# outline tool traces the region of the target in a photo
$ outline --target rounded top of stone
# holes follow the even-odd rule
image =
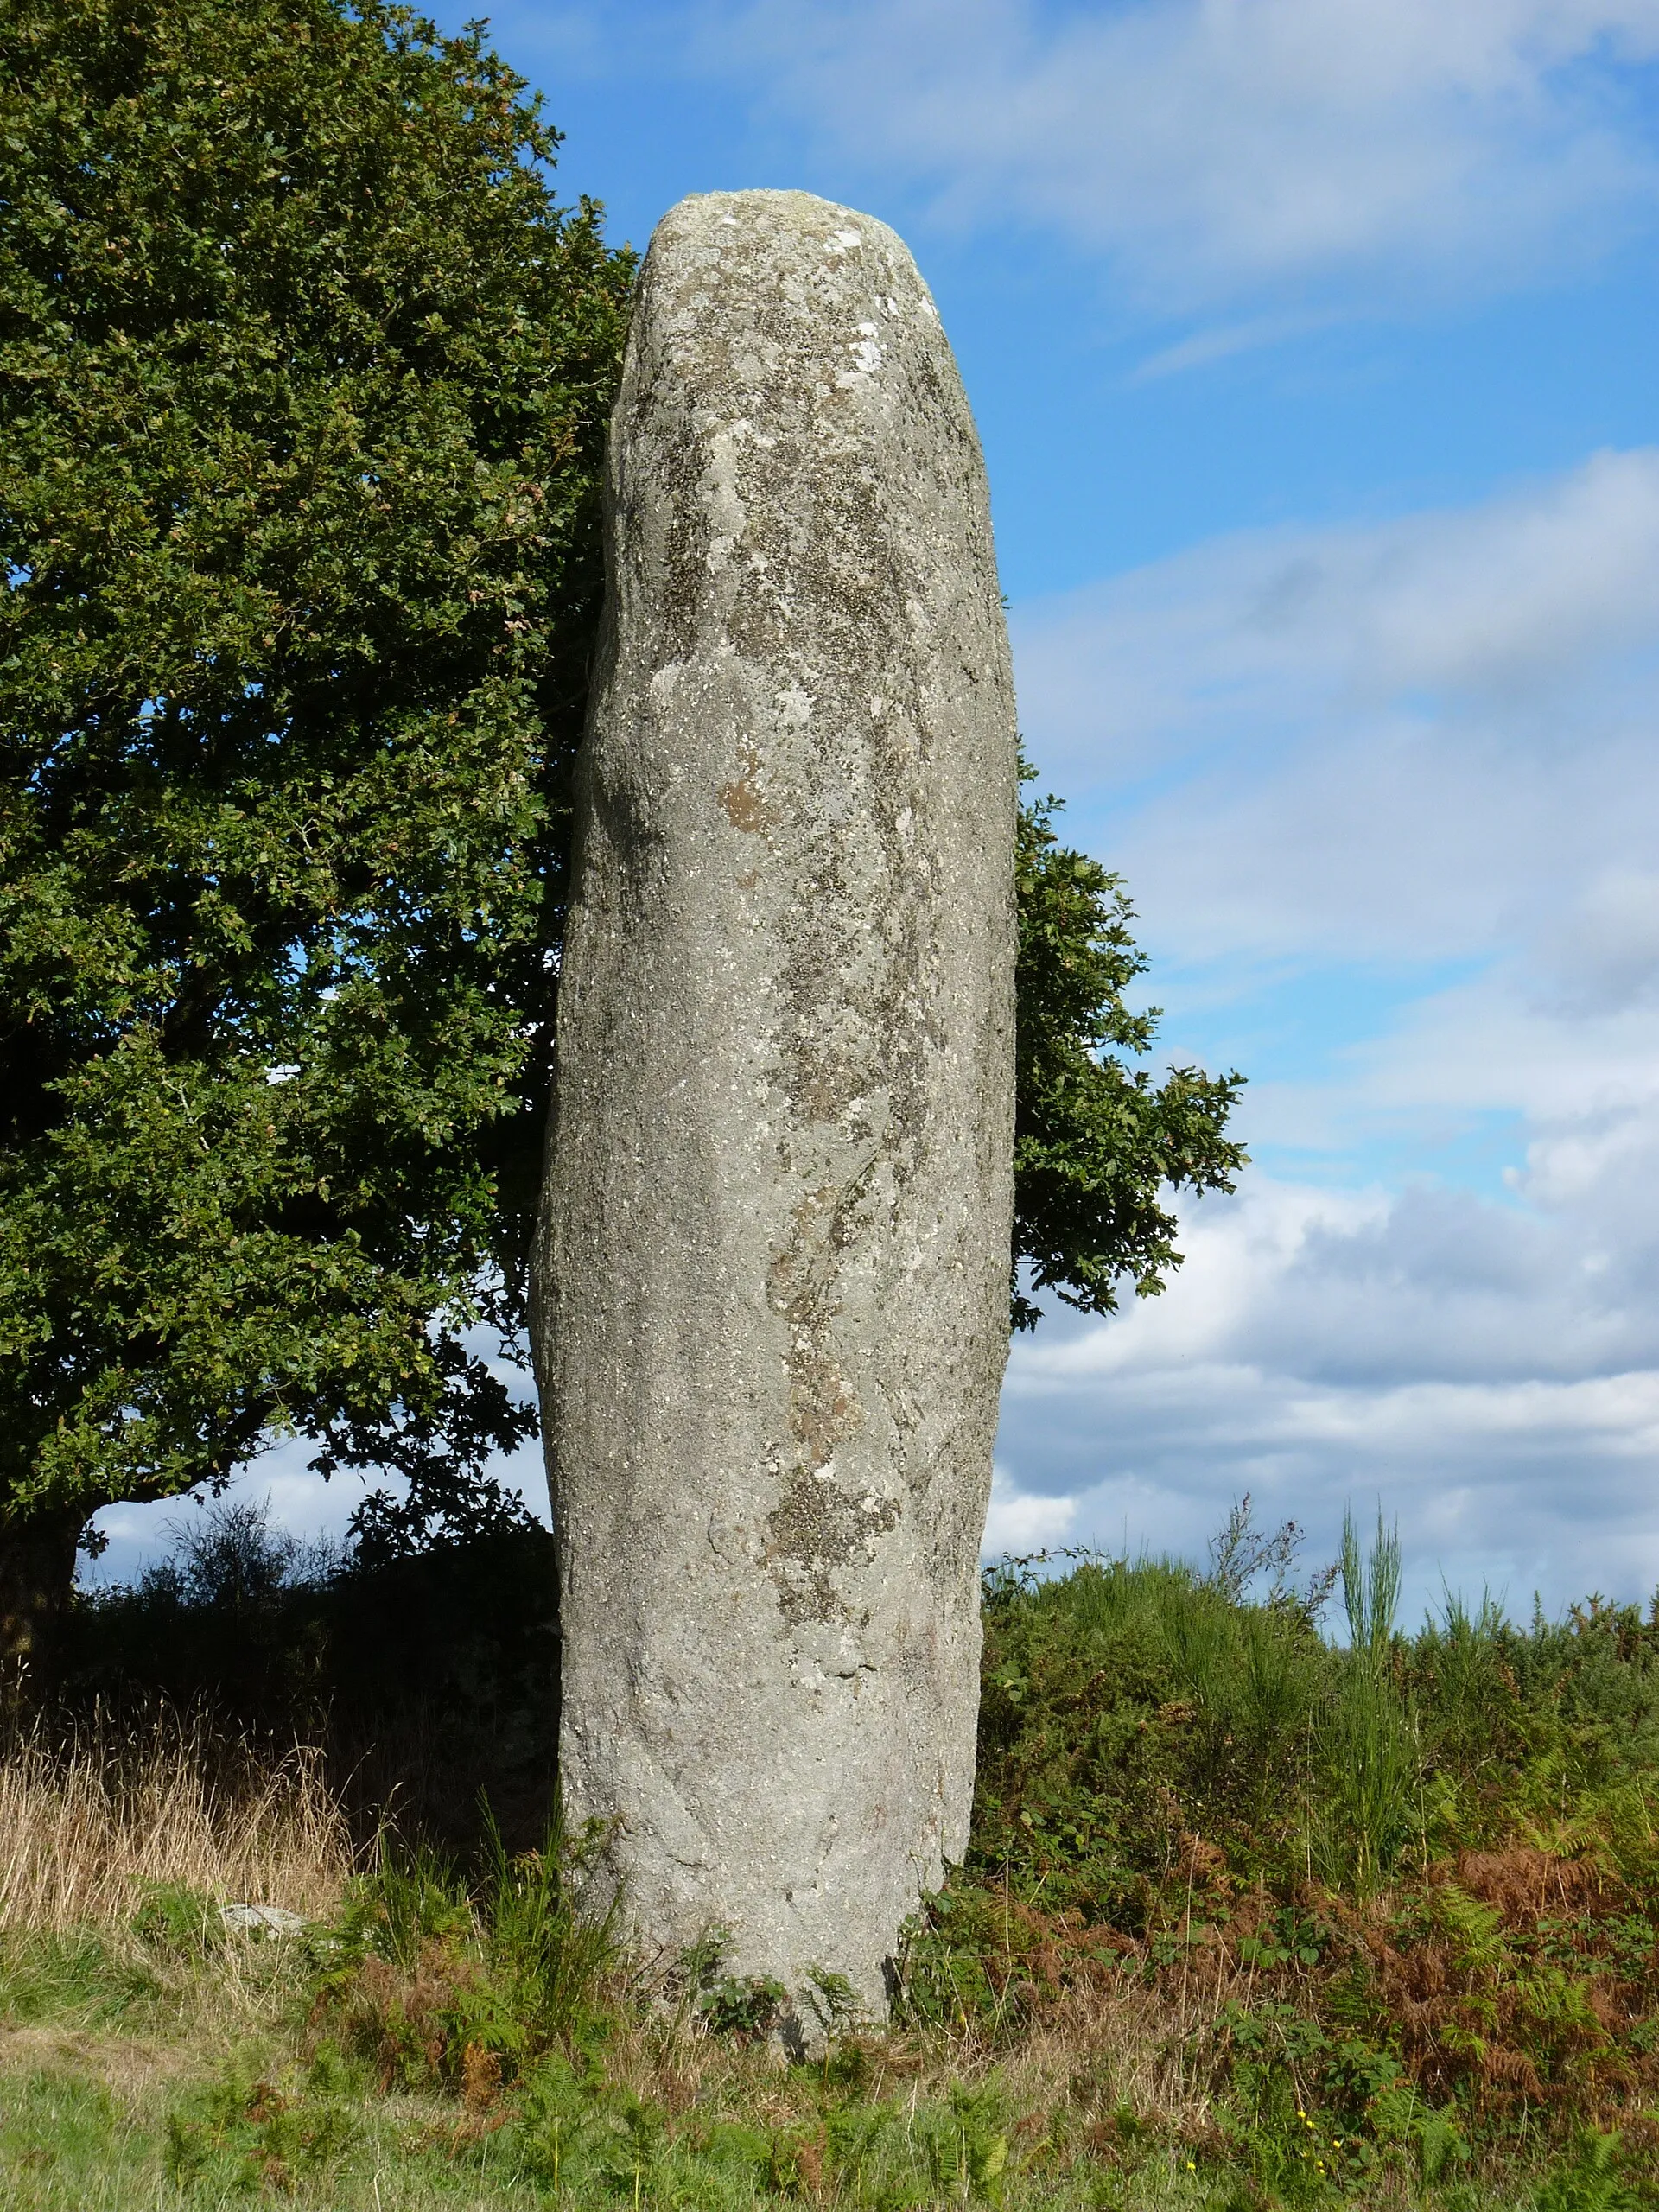
[[[855,254],[867,246],[876,246],[913,270],[914,261],[902,238],[888,225],[865,213],[804,191],[778,188],[752,188],[689,194],[671,207],[659,221],[652,243],[726,230],[760,232],[774,246],[798,244],[817,257],[838,258]]]

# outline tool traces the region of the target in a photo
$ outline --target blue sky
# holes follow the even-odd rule
[[[1065,7],[1020,0],[767,0],[764,5],[608,3],[499,9],[493,33],[564,132],[563,188],[603,200],[613,238],[639,244],[683,193],[754,184],[810,188],[885,218],[911,243],[941,306],[984,437],[1026,737],[1077,838],[1128,878],[1171,1053],[1249,1075],[1243,1123],[1256,1159],[1236,1198],[1191,1211],[1184,1272],[1166,1296],[1108,1324],[1061,1317],[1014,1349],[1006,1395],[992,1539],[1199,1548],[1242,1489],[1328,1554],[1346,1502],[1399,1518],[1414,1603],[1450,1583],[1555,1605],[1589,1588],[1641,1598],[1659,1583],[1659,0],[1157,0]],[[343,1518],[283,1452],[251,1472],[290,1521]],[[156,1522],[118,1509],[110,1567],[130,1567]]]

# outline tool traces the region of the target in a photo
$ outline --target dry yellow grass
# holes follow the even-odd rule
[[[163,1716],[139,1735],[91,1729],[67,1747],[27,1738],[0,1754],[0,1929],[54,1930],[127,1923],[148,1891],[159,1885],[177,1885],[214,1900],[272,1904],[309,1916],[325,1912],[339,1899],[353,1860],[346,1819],[316,1752],[299,1747],[275,1762],[253,1756],[177,1716]]]

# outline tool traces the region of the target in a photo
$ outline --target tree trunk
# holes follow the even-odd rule
[[[72,1592],[77,1547],[86,1517],[79,1511],[58,1509],[0,1520],[0,1713],[15,1713],[21,1707],[37,1705],[55,1686],[60,1657],[60,1630]]]

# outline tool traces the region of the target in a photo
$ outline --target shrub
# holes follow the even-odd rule
[[[541,1849],[511,1855],[490,1823],[480,1862],[470,1878],[428,1847],[404,1847],[392,1836],[383,1837],[375,1867],[353,1883],[342,1911],[316,1942],[320,1969],[312,2019],[346,2049],[371,2061],[386,2085],[440,2082],[463,2086],[478,2103],[552,2050],[575,2050],[605,2026],[605,1980],[619,1951],[611,1912],[592,1916],[580,1908],[583,1850],[568,1840],[556,1819]]]

